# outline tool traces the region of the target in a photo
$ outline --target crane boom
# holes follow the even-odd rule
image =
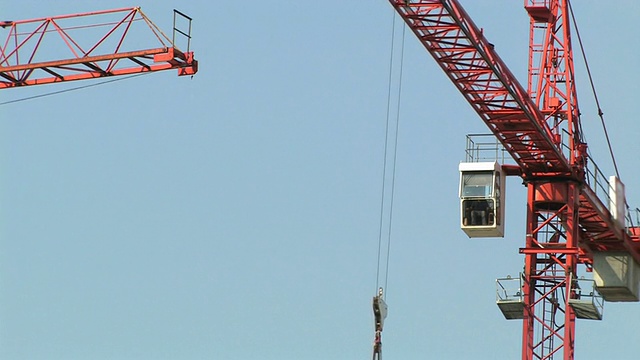
[[[571,171],[569,164],[552,140],[554,135],[544,126],[544,118],[524,89],[465,11],[456,1],[445,1],[423,0],[418,1],[390,0],[393,6],[469,103],[518,164],[525,176],[532,177],[551,174],[569,175]]]
[[[560,137],[548,126],[543,113],[497,54],[493,46],[484,36],[457,0],[389,0],[392,5],[464,97],[517,163],[525,180],[552,177],[570,179],[582,184],[580,195],[580,223],[582,230],[583,245],[586,250],[609,251],[622,250],[631,252],[635,259],[640,263],[640,243],[616,224],[606,206],[593,188],[595,184],[589,184],[582,169],[565,156],[560,148]],[[589,262],[588,255],[583,260]]]
[[[162,33],[138,7],[134,7],[17,21],[0,21],[0,27],[9,30],[6,38],[0,45],[0,89],[131,74],[173,69],[177,69],[180,76],[196,74],[199,64],[194,58],[193,52],[179,50],[172,41]],[[125,41],[130,33],[140,34],[141,29],[147,28],[147,38],[155,39],[156,45],[141,49]],[[81,30],[83,36],[88,34],[91,29],[91,42],[81,41],[74,33]],[[145,24],[136,28],[136,24]]]

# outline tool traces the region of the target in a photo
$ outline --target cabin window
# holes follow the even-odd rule
[[[465,226],[494,226],[500,223],[499,217],[501,209],[499,208],[500,184],[500,179],[499,172],[489,171],[474,171],[472,172],[463,172],[462,177],[462,188],[463,224]]]
[[[469,200],[464,200],[462,203],[464,211],[463,224],[465,226],[491,226],[495,225],[496,217],[496,203],[494,199],[471,199]]]
[[[489,171],[485,172],[462,173],[462,198],[479,197],[485,198],[493,196],[493,187],[494,179],[493,172]]]

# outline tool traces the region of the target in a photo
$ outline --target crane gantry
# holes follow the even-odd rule
[[[170,39],[141,11],[140,7],[133,7],[16,21],[0,21],[0,27],[8,31],[6,38],[0,45],[0,89],[124,75],[173,69],[177,69],[179,75],[194,75],[198,69],[198,63],[188,45],[186,51],[179,50],[175,45],[175,33],[180,34],[190,40],[190,18],[174,9],[174,38]],[[128,35],[140,36],[146,27],[149,44],[153,41],[155,45],[144,47],[126,41]],[[184,19],[188,22],[189,32],[182,31],[176,28],[176,16]]]
[[[518,81],[457,0],[388,0],[463,96],[514,160],[517,167],[504,167],[504,173],[520,176],[528,189],[525,246],[519,250],[526,257],[522,278],[522,302],[514,317],[523,319],[522,359],[550,359],[557,355],[567,359],[574,359],[575,321],[582,316],[581,310],[570,305],[576,296],[578,265],[595,272],[597,289],[607,301],[638,301],[638,280],[634,278],[640,268],[640,228],[633,225],[625,205],[622,183],[615,176],[608,181],[595,170],[582,133],[575,78],[570,27],[570,5],[568,0],[524,0],[524,6],[530,18],[528,80],[526,89]],[[612,271],[616,276],[629,277],[630,288],[606,278]]]

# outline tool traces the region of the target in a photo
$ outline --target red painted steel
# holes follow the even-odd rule
[[[6,40],[0,44],[0,89],[77,80],[177,69],[180,76],[195,74],[199,68],[192,52],[182,52],[136,7],[66,15],[28,20],[0,22],[0,27],[8,30]],[[125,40],[139,36],[141,30],[146,30],[148,37],[156,41],[155,47],[142,49],[124,50],[127,44]],[[46,58],[43,54],[46,45],[57,50],[66,49],[64,57]],[[88,40],[83,38],[88,34],[90,28],[92,32],[90,42],[86,45],[80,45]],[[77,36],[71,36],[74,31],[81,31],[82,42]]]
[[[516,161],[526,177],[546,176],[550,174],[561,176],[572,176],[570,165],[553,141],[553,135],[544,124],[544,116],[531,100],[527,93],[497,54],[478,28],[460,5],[455,1],[444,1],[422,0],[406,2],[402,0],[390,0],[391,3],[469,103]]]
[[[582,139],[576,90],[567,0],[524,0],[525,9],[530,16],[529,67],[527,90],[522,87],[457,0],[389,0],[391,4],[464,97],[517,163],[520,172],[511,169],[511,173],[519,174],[528,185],[527,230],[526,245],[520,251],[525,257],[524,287],[523,359],[550,359],[556,356],[573,360],[575,339],[575,314],[567,302],[571,298],[579,263],[591,268],[594,251],[627,251],[640,263],[640,231],[635,228],[623,229],[614,221],[607,207],[594,190],[599,186],[587,177],[587,145]]]
[[[488,41],[456,0],[439,1],[433,0],[390,0],[390,2],[465,98],[511,155],[520,167],[524,179],[531,181],[538,179],[571,179],[583,185],[580,194],[580,225],[583,229],[582,237],[585,247],[593,251],[627,249],[640,263],[640,246],[632,241],[627,233],[613,221],[607,208],[584,179],[585,146],[580,140],[579,123],[577,116],[577,102],[572,79],[570,91],[571,96],[561,102],[559,107],[544,106],[542,110],[533,102],[541,103],[541,97],[528,94],[496,53]],[[558,98],[562,92],[562,78],[573,77],[573,61],[565,59],[560,65],[567,64],[572,68],[561,73],[545,74],[536,87],[549,98]],[[568,130],[571,136],[569,145],[571,149],[569,158],[563,154],[559,135]],[[558,34],[554,32],[552,45],[531,45],[535,47],[558,47]],[[554,120],[563,120],[558,123],[570,123],[568,127],[549,126]],[[564,16],[555,20],[567,21],[567,26],[561,26],[568,31],[568,20]],[[543,0],[543,4],[558,3],[558,0]],[[553,62],[556,58],[546,57],[546,61]],[[561,111],[568,114],[561,119]],[[564,111],[567,106],[571,107],[570,111]],[[566,57],[571,53],[567,49]],[[533,81],[530,76],[530,88]]]
[[[540,202],[537,194],[546,183],[528,182],[527,230],[526,247],[520,251],[525,254],[524,285],[524,297],[525,313],[523,325],[523,349],[522,358],[527,360],[540,359],[550,359],[560,355],[565,359],[573,359],[575,338],[575,313],[567,302],[571,297],[575,288],[574,280],[577,279],[577,268],[581,254],[578,244],[580,235],[579,226],[579,184],[572,181],[553,184],[563,188],[563,196],[557,199],[557,206],[549,206],[549,202]]]

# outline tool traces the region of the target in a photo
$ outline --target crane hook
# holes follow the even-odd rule
[[[387,311],[388,307],[383,298],[383,289],[381,286],[378,291],[378,295],[373,298],[373,309],[375,321],[375,333],[373,347],[373,360],[381,360],[381,352],[382,348],[381,335],[383,329],[384,321],[387,315]]]

